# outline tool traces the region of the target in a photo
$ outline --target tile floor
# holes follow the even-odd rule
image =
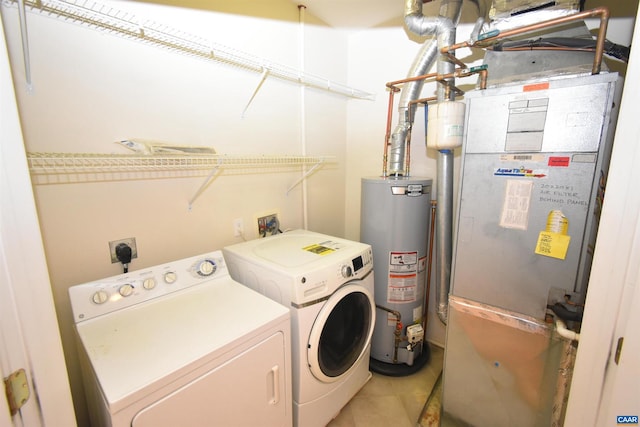
[[[444,350],[431,344],[431,360],[419,371],[412,375],[404,377],[390,377],[374,373],[371,379],[342,410],[335,419],[330,422],[327,427],[415,427],[419,425],[422,412],[434,386],[442,370]]]

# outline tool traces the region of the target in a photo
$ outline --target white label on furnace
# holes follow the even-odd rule
[[[389,272],[387,294],[387,303],[409,303],[417,300],[418,268],[418,252],[390,252],[389,261]]]
[[[507,180],[505,193],[502,210],[500,218],[500,226],[506,228],[526,230],[528,226],[528,217],[530,206],[531,196],[533,185],[533,181],[529,180]]]

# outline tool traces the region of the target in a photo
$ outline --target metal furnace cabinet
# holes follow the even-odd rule
[[[544,81],[534,81],[468,93],[458,211],[455,236],[445,360],[443,405],[445,418],[476,426],[549,426],[556,418],[565,385],[559,386],[558,370],[565,361],[566,345],[544,321],[547,305],[564,300],[566,294],[573,303],[582,304],[585,298],[614,127],[612,111],[616,98],[617,74],[607,74],[563,77]]]

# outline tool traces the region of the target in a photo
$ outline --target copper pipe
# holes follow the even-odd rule
[[[390,87],[389,101],[388,105],[387,122],[385,137],[384,145],[383,160],[383,168],[382,177],[385,178],[387,177],[387,169],[388,153],[389,141],[391,133],[391,129],[392,115],[394,99],[394,94],[400,90],[394,87]]]
[[[387,87],[397,89],[395,86],[405,83],[410,82],[422,80],[426,80],[427,78],[434,77],[438,75],[438,73],[428,73],[430,74],[426,74],[408,78],[401,80],[390,82],[386,84]]]
[[[450,61],[462,68],[467,68],[467,65],[459,59],[452,54],[454,53],[448,52],[447,53],[443,53],[449,61]]]
[[[401,335],[403,327],[401,320],[401,313],[395,310],[390,309],[386,307],[376,304],[376,307],[389,313],[390,313],[396,317],[396,325],[394,331],[394,350],[393,363],[397,363],[398,359],[398,351],[399,345],[401,341]]]
[[[486,89],[487,73],[486,68],[478,69],[477,70],[466,68],[466,64],[460,62],[465,68],[453,70],[454,72],[445,74],[431,73],[386,83],[386,87],[390,90],[389,97],[383,157],[383,167],[382,178],[388,177],[388,150],[390,143],[394,97],[395,93],[401,91],[397,86],[405,83],[417,81],[435,77],[437,82],[445,85],[445,98],[448,99],[452,89],[459,97],[465,93],[447,80],[456,77],[466,77],[475,74],[480,74],[481,85],[481,89]],[[411,129],[409,129],[405,148],[405,173],[409,177],[410,157]],[[423,98],[409,102],[408,106],[409,114],[412,115],[412,109],[416,104],[421,103],[425,104],[438,99],[434,97]]]
[[[487,85],[488,74],[488,70],[484,69],[479,71],[480,77],[480,89],[482,90],[486,89]]]
[[[437,100],[437,96],[435,96],[431,97],[418,99],[412,102],[418,104],[418,103],[425,104],[432,101],[436,101]]]
[[[460,43],[454,44],[450,46],[446,46],[441,49],[441,53],[447,55],[452,51],[454,51],[461,48],[469,47],[473,47],[474,46],[468,42],[470,41],[465,41]]]
[[[406,176],[410,176],[410,151],[411,141],[412,127],[413,127],[412,123],[411,123],[408,129],[405,146],[405,174]]]
[[[501,51],[525,51],[542,50],[565,51],[574,51],[591,52],[595,52],[595,48],[582,48],[562,47],[558,46],[554,47],[547,47],[540,46],[536,47],[516,47],[502,48]]]
[[[599,7],[590,10],[537,23],[499,33],[494,36],[488,37],[482,40],[478,40],[471,44],[468,41],[441,48],[441,53],[446,54],[461,47],[484,47],[502,39],[546,28],[560,25],[600,15],[600,24],[597,36],[594,62],[592,68],[592,74],[599,74],[601,67],[609,15],[609,10],[605,7]]]
[[[435,213],[437,205],[437,200],[431,200],[431,218],[429,240],[427,262],[426,292],[423,312],[423,316],[422,327],[426,338],[427,325],[428,321],[427,320],[428,306],[430,298],[431,277],[432,271],[433,249],[434,240],[435,224]]]

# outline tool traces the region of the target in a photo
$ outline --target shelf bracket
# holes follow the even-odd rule
[[[219,159],[217,164],[206,177],[205,180],[190,200],[188,206],[189,211],[191,211],[193,204],[215,178],[219,171],[223,160]]]
[[[324,163],[324,160],[321,160],[313,166],[307,171],[293,184],[287,189],[286,194],[288,195],[290,191],[294,188],[309,176],[316,170]]]
[[[269,73],[269,69],[265,67],[263,67],[263,69],[260,80],[253,93],[243,111],[241,117],[244,118],[247,111],[249,107],[253,101],[258,92],[262,86],[267,77]]]

